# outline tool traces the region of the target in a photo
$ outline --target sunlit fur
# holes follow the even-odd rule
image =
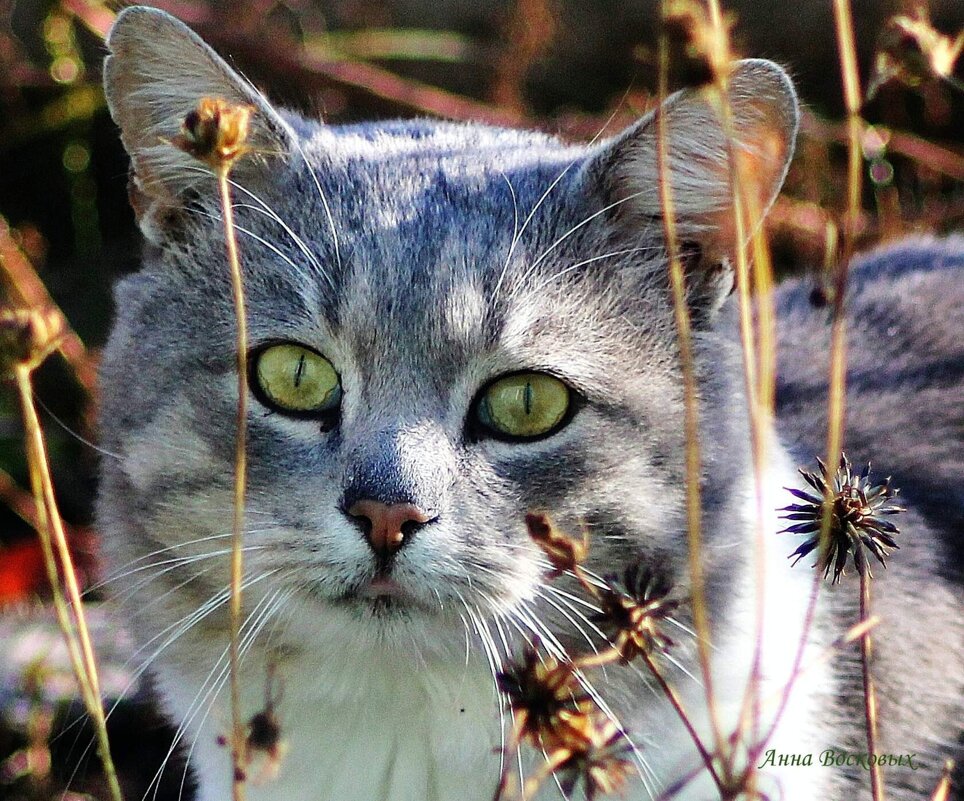
[[[652,117],[611,139],[573,147],[541,134],[422,120],[330,127],[273,109],[188,30],[162,12],[132,9],[121,14],[107,44],[106,95],[134,164],[134,206],[148,242],[142,270],[117,287],[117,321],[103,360],[102,442],[106,449],[99,515],[116,572],[112,584],[200,783],[200,801],[224,801],[230,794],[229,754],[215,742],[227,728],[227,554],[231,521],[236,393],[233,316],[219,205],[205,169],[164,144],[199,96],[221,96],[255,105],[252,131],[258,149],[233,175],[251,347],[282,340],[304,344],[328,358],[342,377],[343,407],[333,431],[250,403],[242,680],[245,710],[261,709],[269,668],[283,689],[277,708],[288,750],[277,780],[248,788],[249,799],[455,801],[491,798],[508,724],[493,683],[500,663],[534,637],[558,654],[602,645],[572,582],[545,583],[545,562],[525,535],[524,514],[545,510],[564,531],[590,530],[590,571],[600,577],[639,559],[687,591],[681,379],[655,183]],[[735,722],[753,646],[753,501],[738,349],[723,271],[696,258],[690,266],[700,389],[705,552],[720,706],[727,726]],[[591,691],[634,737],[638,774],[626,797],[649,799],[698,764],[697,754],[656,685],[631,668],[591,674]],[[722,235],[727,172],[718,129],[703,98],[693,92],[671,99],[672,173],[687,241],[711,253]],[[784,73],[768,62],[743,62],[732,80],[741,147],[759,160],[759,197],[768,205],[783,179],[796,131],[796,98]],[[519,371],[545,371],[565,381],[580,399],[569,425],[544,439],[516,443],[487,437],[472,425],[478,392],[496,377]],[[437,514],[397,554],[392,574],[410,596],[387,603],[353,596],[375,574],[375,558],[356,524],[341,510],[348,492],[411,502]],[[810,582],[808,570],[790,570],[780,540],[769,546],[764,674],[770,699],[789,675]],[[817,665],[803,679],[777,739],[778,748],[817,752],[837,741],[826,709],[837,689],[829,670]],[[688,613],[683,609],[671,634],[679,644],[664,665],[704,735],[707,723]],[[794,799],[827,798],[834,770],[817,768],[767,778]],[[764,508],[781,503],[780,487],[793,480],[791,463],[774,440]],[[833,639],[822,625],[813,637],[808,659]],[[683,798],[707,797],[705,775],[687,788]]]

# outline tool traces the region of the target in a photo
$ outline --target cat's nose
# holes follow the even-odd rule
[[[410,503],[385,503],[370,499],[363,499],[354,503],[347,511],[348,515],[363,523],[367,542],[378,557],[391,556],[409,541],[419,527],[433,520],[435,516]]]

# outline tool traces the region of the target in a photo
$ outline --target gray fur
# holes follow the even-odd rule
[[[909,511],[901,517],[901,550],[891,559],[887,570],[874,570],[874,611],[885,621],[875,636],[873,671],[879,687],[883,750],[914,748],[929,771],[890,771],[896,797],[923,798],[933,791],[933,768],[952,755],[958,762],[955,785],[960,798],[964,710],[964,552],[961,539],[964,525],[964,353],[961,334],[964,329],[964,236],[947,239],[915,238],[864,256],[850,271],[846,304],[849,343],[846,450],[857,464],[871,460],[876,476],[892,476]],[[781,363],[777,399],[782,431],[788,444],[799,454],[820,453],[826,415],[829,328],[828,313],[807,303],[807,284],[796,280],[783,286],[778,300]],[[846,720],[859,720],[863,708],[857,649],[842,654],[837,670],[850,679],[842,685],[837,715]],[[827,589],[836,615],[846,620],[855,616],[857,598],[848,582]],[[842,726],[839,741],[859,750],[863,730]]]
[[[163,697],[174,716],[185,716],[224,649],[227,614],[223,603],[192,627],[177,624],[224,589],[231,515],[235,408],[234,323],[218,206],[210,176],[162,143],[200,96],[221,95],[256,105],[255,135],[271,147],[236,173],[235,199],[252,347],[274,340],[300,341],[329,357],[341,375],[345,400],[336,430],[270,412],[253,400],[250,407],[246,609],[267,622],[246,661],[246,700],[259,705],[265,665],[277,661],[288,686],[281,715],[291,729],[291,774],[309,778],[275,788],[290,801],[376,796],[404,799],[489,797],[493,758],[499,712],[490,686],[455,707],[478,706],[478,722],[467,729],[446,699],[487,671],[486,648],[518,650],[521,631],[558,638],[560,647],[586,647],[571,621],[543,598],[543,563],[524,532],[524,513],[541,508],[570,533],[591,527],[591,569],[605,575],[638,558],[667,574],[687,594],[681,382],[655,181],[653,117],[606,143],[572,147],[541,134],[429,121],[377,123],[331,128],[274,110],[179,23],[158,11],[131,8],[117,17],[105,72],[108,102],[132,157],[140,223],[149,242],[142,270],[117,289],[118,320],[103,359],[102,439],[106,450],[99,514],[115,564],[144,568],[117,581],[136,636],[149,653],[179,631],[152,660]],[[726,268],[728,170],[721,131],[703,97],[690,92],[669,100],[671,171],[687,248],[701,390],[705,551],[715,627],[725,639],[740,628],[731,612],[750,558],[738,544],[748,527],[740,516],[750,464],[732,309],[717,313],[731,281]],[[796,100],[785,74],[769,62],[749,61],[734,73],[737,148],[757,160],[759,185],[749,188],[762,208],[770,203],[783,179],[796,131]],[[470,423],[472,402],[488,380],[519,370],[548,371],[565,380],[582,399],[570,424],[545,440],[512,444],[478,436]],[[415,502],[437,513],[398,554],[393,571],[417,601],[389,612],[344,599],[375,572],[374,557],[342,509],[346,492]],[[631,677],[600,678],[600,691],[638,737],[646,761],[655,765],[686,761],[658,747],[677,723],[651,687]],[[204,716],[185,719],[199,768],[202,801],[219,798],[227,773]],[[311,777],[320,763],[304,742],[342,718],[348,728],[342,774]],[[421,730],[479,737],[471,756],[444,759],[434,750],[421,770]],[[388,759],[380,783],[365,791],[355,763]],[[684,635],[675,654],[692,671],[693,642]],[[658,769],[647,782],[653,793],[676,777]],[[479,609],[491,618],[489,632],[464,621]],[[697,698],[697,686],[676,670],[673,678]],[[367,720],[391,742],[365,737]],[[223,691],[211,715],[224,725]],[[305,718],[315,701],[323,722]],[[384,690],[389,708],[368,701]],[[822,728],[808,743],[836,736]],[[409,728],[406,714],[427,716]],[[649,797],[641,781],[631,797]]]

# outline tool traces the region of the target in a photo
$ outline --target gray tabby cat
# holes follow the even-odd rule
[[[244,709],[263,708],[266,676],[274,673],[274,706],[289,750],[276,780],[247,789],[253,801],[489,800],[497,780],[506,721],[492,673],[529,638],[569,651],[601,642],[565,582],[546,582],[546,561],[526,536],[524,515],[546,509],[564,531],[591,531],[590,569],[603,576],[638,561],[687,591],[681,379],[657,192],[654,118],[650,115],[609,141],[572,147],[542,134],[430,121],[376,123],[332,128],[274,108],[180,22],[158,11],[134,7],[121,13],[107,43],[106,96],[133,163],[131,197],[147,244],[143,270],[117,289],[118,318],[103,361],[103,445],[119,458],[105,460],[99,511],[129,619],[168,713],[181,730],[202,801],[230,798],[229,756],[216,740],[229,726],[226,661],[228,543],[231,527],[236,390],[232,304],[215,185],[204,168],[168,143],[201,96],[253,105],[252,155],[233,172],[252,346],[243,661]],[[903,522],[906,546],[874,587],[882,617],[877,660],[886,753],[915,755],[921,769],[888,769],[890,799],[922,798],[936,780],[941,756],[960,751],[964,662],[959,566],[931,534],[941,527],[961,532],[960,466],[961,395],[948,404],[961,368],[960,286],[962,242],[911,246],[905,268],[886,254],[856,269],[852,312],[871,357],[856,357],[850,427],[855,458],[877,458],[916,505]],[[731,235],[725,142],[713,109],[694,91],[667,100],[671,176],[686,253],[700,381],[704,554],[711,603],[715,686],[724,726],[735,725],[754,648],[755,502],[726,254]],[[858,676],[850,650],[829,662],[823,652],[855,618],[851,582],[826,592],[799,683],[775,737],[761,790],[793,801],[853,798],[864,771],[818,764],[824,749],[864,750]],[[654,682],[628,668],[591,675],[592,691],[633,737],[638,771],[625,797],[650,799],[701,764],[691,742]],[[783,180],[797,131],[797,100],[786,74],[768,61],[744,61],[733,74],[731,95],[739,148],[755,165],[757,201],[768,207]],[[809,310],[800,287],[782,294],[785,410],[803,461],[822,450],[825,318]],[[813,573],[785,559],[797,543],[786,535],[765,537],[764,717],[789,676]],[[682,610],[667,671],[705,737],[708,724],[687,613]],[[795,465],[774,437],[763,505],[768,511],[785,504]],[[704,770],[678,797],[716,797]],[[936,306],[925,326],[908,308],[926,295]],[[793,755],[813,754],[811,767],[781,767]],[[551,781],[539,797],[559,797]],[[948,387],[927,389],[938,374]]]

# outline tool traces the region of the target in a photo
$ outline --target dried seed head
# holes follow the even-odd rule
[[[246,770],[260,762],[260,768],[254,772],[253,783],[258,784],[277,775],[288,746],[282,738],[282,727],[275,710],[282,696],[282,690],[273,661],[268,668],[265,684],[265,697],[263,709],[251,717],[248,723],[247,733],[243,746],[243,764]]]
[[[174,145],[190,155],[217,170],[229,168],[237,159],[250,150],[246,144],[251,113],[255,110],[250,106],[230,103],[220,98],[202,98],[196,107],[185,116],[181,126],[181,134],[172,141]]]
[[[578,541],[558,531],[546,515],[530,513],[525,518],[529,535],[547,557],[553,569],[548,575],[549,579],[555,578],[568,571],[573,571],[586,560],[588,552],[588,538],[585,534],[582,540]]]
[[[282,728],[272,709],[265,709],[252,716],[248,723],[248,731],[244,746],[244,766],[249,769],[259,763],[258,769],[254,771],[253,783],[258,784],[277,775],[288,747],[282,737]]]
[[[629,757],[632,747],[624,732],[595,706],[585,702],[577,709],[562,713],[553,729],[542,741],[550,762],[556,757],[562,757],[559,765],[554,771],[565,796],[570,798],[577,783],[583,781],[586,801],[592,801],[598,793],[609,794],[619,791],[633,768]]]
[[[916,16],[896,15],[890,19],[881,37],[867,94],[868,99],[872,99],[881,86],[892,80],[897,80],[908,86],[916,86],[933,78],[949,79],[953,77],[956,65],[964,46],[964,31],[954,39],[941,33],[932,26],[925,7],[921,6],[916,9]]]
[[[638,562],[627,569],[620,581],[615,575],[606,577],[606,587],[599,592],[600,612],[593,615],[590,620],[600,625],[610,637],[624,664],[641,655],[666,650],[673,645],[673,641],[661,631],[660,625],[679,605],[679,601],[667,598],[672,588],[666,578],[649,570],[641,570]]]
[[[57,311],[36,309],[9,309],[0,311],[0,368],[5,376],[12,374],[17,367],[25,366],[31,371],[40,364],[57,348],[63,333],[63,318]]]
[[[832,476],[823,462],[818,459],[819,473],[799,469],[801,476],[818,494],[787,488],[792,495],[805,503],[788,505],[778,511],[788,512],[780,518],[795,522],[778,533],[811,534],[810,538],[789,555],[796,558],[795,563],[820,546],[820,532],[825,506],[830,505],[830,529],[827,547],[817,563],[823,566],[825,579],[833,571],[833,584],[844,574],[848,555],[851,554],[857,573],[871,575],[864,551],[868,551],[885,567],[887,554],[899,547],[894,538],[899,532],[899,528],[885,517],[906,511],[901,507],[889,503],[899,492],[891,486],[889,477],[881,484],[874,484],[870,479],[870,464],[859,474],[854,473],[846,454],[842,454],[838,468]]]
[[[560,663],[551,656],[538,654],[538,644],[524,648],[521,663],[510,663],[497,676],[498,687],[507,697],[518,722],[520,739],[529,739],[536,747],[541,747],[542,740],[558,722],[560,713],[574,709],[588,697],[574,672],[574,666],[570,663]]]
[[[717,73],[725,65],[715,63],[717,53],[721,51],[715,29],[702,3],[691,0],[671,0],[667,5],[664,20],[665,31],[670,46],[671,64],[676,82],[686,86],[702,86],[714,82]],[[728,15],[724,22],[727,34],[734,21]]]

